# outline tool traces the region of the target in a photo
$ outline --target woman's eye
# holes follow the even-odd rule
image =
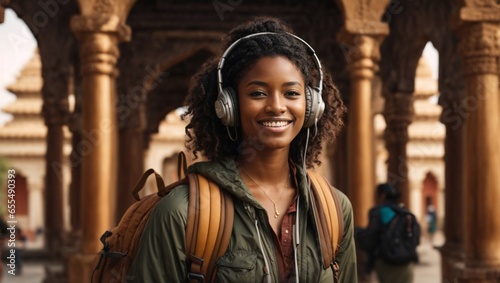
[[[265,96],[266,94],[264,92],[260,91],[253,91],[255,92],[251,92],[250,95],[250,96],[254,97]]]
[[[284,94],[287,96],[300,96],[301,94],[299,92],[295,91],[288,91]]]

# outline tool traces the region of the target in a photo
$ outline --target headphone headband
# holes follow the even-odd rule
[[[226,57],[230,52],[235,47],[242,41],[250,38],[259,36],[264,35],[270,35],[285,34],[293,37],[303,43],[309,50],[312,54],[315,62],[318,69],[319,75],[320,76],[318,85],[317,89],[320,94],[322,91],[323,83],[322,85],[323,79],[323,74],[321,64],[319,59],[316,54],[315,50],[303,39],[293,34],[285,32],[280,33],[272,32],[260,32],[258,33],[254,33],[240,38],[231,44],[225,51],[222,55],[217,68],[218,85],[219,95],[222,93],[222,82],[223,84],[222,75],[222,70]]]
[[[321,97],[323,85],[323,74],[321,64],[313,48],[306,42],[298,36],[288,33],[263,32],[259,32],[242,37],[231,44],[223,53],[217,67],[218,92],[218,96],[214,104],[216,114],[223,125],[233,127],[238,125],[239,114],[237,112],[238,106],[237,91],[230,87],[223,88],[222,70],[227,56],[241,41],[254,37],[265,35],[275,35],[279,34],[291,36],[305,45],[312,54],[319,73],[319,82],[317,87],[305,86],[306,110],[303,128],[308,128],[316,124],[324,112],[325,104]],[[229,137],[234,141],[235,139],[231,135],[228,128]]]

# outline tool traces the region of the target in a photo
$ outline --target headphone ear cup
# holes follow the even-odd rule
[[[217,117],[220,119],[222,124],[226,126],[230,126],[233,127],[239,124],[238,106],[237,103],[236,93],[233,88],[228,87],[223,89],[219,94],[217,99],[214,104]]]
[[[311,114],[311,107],[313,103],[312,100],[312,93],[313,91],[311,87],[307,86],[305,90],[306,106],[305,116],[304,123],[303,127],[306,128],[310,126]]]
[[[320,92],[316,89],[308,86],[305,91],[306,93],[306,110],[304,123],[303,127],[308,128],[314,125],[321,117],[324,111],[325,105]]]

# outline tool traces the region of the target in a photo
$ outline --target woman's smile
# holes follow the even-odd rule
[[[305,101],[304,80],[301,72],[291,61],[284,57],[277,56],[273,57],[264,57],[258,60],[244,75],[238,85],[238,92],[242,132],[245,140],[252,138],[268,149],[289,147],[290,144],[300,131],[304,123],[305,109]]]

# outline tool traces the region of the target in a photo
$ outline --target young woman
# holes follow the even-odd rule
[[[194,163],[187,171],[201,174],[214,181],[223,189],[230,192],[234,201],[234,220],[232,236],[226,253],[217,260],[216,282],[334,282],[333,268],[323,268],[322,256],[309,195],[305,168],[320,163],[318,157],[326,138],[330,139],[340,130],[344,108],[340,96],[329,75],[320,69],[320,63],[311,47],[301,39],[291,34],[291,30],[279,20],[272,18],[258,18],[231,31],[223,42],[223,55],[206,63],[194,78],[187,101],[189,108],[184,116],[190,119],[186,128],[188,148],[196,155],[202,153],[210,161]],[[138,252],[133,263],[130,275],[134,282],[185,282],[187,274],[185,244],[185,232],[188,202],[188,186],[180,186],[164,198],[152,213],[141,238]],[[351,204],[344,194],[339,191],[345,228],[337,260],[340,272],[340,282],[357,283],[352,211]],[[293,229],[299,223],[300,246],[295,245]]]

